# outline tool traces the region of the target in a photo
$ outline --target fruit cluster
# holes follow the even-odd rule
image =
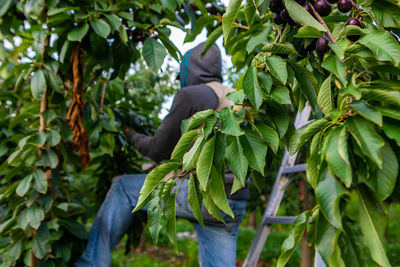
[[[338,10],[341,12],[346,13],[352,10],[354,4],[352,0],[307,0],[294,0],[299,4],[308,12],[315,17],[314,11],[321,17],[328,16],[332,11],[332,4],[337,3]],[[275,24],[279,25],[283,24],[296,25],[296,24],[292,19],[289,14],[282,2],[282,0],[271,0],[269,7],[272,12],[275,13],[273,19]],[[328,45],[329,41],[326,37],[322,37],[312,43],[312,48],[311,50],[316,49],[320,53],[326,53],[329,49]],[[361,21],[356,18],[352,17],[347,21],[346,25],[352,25],[356,26],[361,27],[362,25]],[[361,37],[357,35],[346,36],[351,41],[356,41]]]

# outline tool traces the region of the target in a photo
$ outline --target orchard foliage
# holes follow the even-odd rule
[[[303,148],[307,156],[307,179],[314,191],[316,203],[314,208],[299,215],[288,238],[283,245],[278,267],[286,264],[307,228],[307,244],[316,248],[326,263],[331,266],[364,266],[368,265],[391,266],[383,246],[389,204],[399,199],[398,181],[400,148],[400,86],[399,3],[393,0],[375,1],[327,0],[309,1],[291,0],[251,1],[231,0],[221,23],[210,33],[208,43],[223,33],[226,51],[232,55],[233,63],[238,69],[249,66],[236,85],[236,91],[228,96],[237,105],[217,111],[208,110],[198,113],[182,125],[183,135],[168,162],[151,172],[142,190],[137,211],[151,199],[164,199],[167,231],[174,231],[174,205],[170,192],[172,180],[163,183],[163,177],[180,166],[177,178],[190,174],[188,200],[198,221],[202,223],[200,212],[202,201],[211,215],[222,221],[220,210],[232,216],[225,194],[223,179],[226,164],[235,175],[232,193],[244,186],[248,176],[256,184],[273,182],[260,179],[270,169],[265,158],[287,148],[293,155]],[[313,110],[312,122],[299,129],[294,129],[292,113],[304,108],[307,102]],[[149,205],[156,205],[161,210],[149,216],[162,216],[160,202],[149,201]],[[150,228],[155,236],[159,228],[155,226]],[[206,24],[209,19],[199,18]]]
[[[167,54],[176,60],[180,60],[181,54],[169,39],[170,31],[169,25],[180,28],[189,23],[194,25],[200,13],[192,4],[181,1],[53,1],[35,0],[23,1],[5,0],[0,2],[0,122],[1,129],[0,136],[0,262],[5,266],[13,266],[47,264],[51,266],[71,266],[84,248],[87,235],[84,224],[93,217],[113,177],[120,174],[140,172],[143,157],[126,144],[124,133],[125,126],[150,135],[159,124],[158,115],[165,96],[175,94],[178,84],[171,79],[172,73],[166,64],[161,75],[154,74],[161,66]],[[211,10],[218,10],[219,6],[213,3],[208,6]],[[199,2],[202,11],[208,12]]]

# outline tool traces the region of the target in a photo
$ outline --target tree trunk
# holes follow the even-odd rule
[[[254,229],[256,229],[257,225],[257,219],[256,221],[257,215],[256,209],[255,211],[251,211],[250,215],[249,216],[248,227]]]

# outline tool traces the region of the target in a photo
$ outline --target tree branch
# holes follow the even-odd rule
[[[312,10],[314,15],[320,23],[324,26],[327,31],[327,33],[331,41],[336,44],[336,41],[333,36],[331,32],[325,22],[322,18],[314,8],[312,4],[310,3],[308,3],[309,6]]]

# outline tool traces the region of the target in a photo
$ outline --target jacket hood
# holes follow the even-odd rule
[[[222,62],[221,61],[221,54],[219,48],[214,44],[201,59],[201,53],[203,52],[205,43],[204,42],[185,53],[183,57],[182,61],[180,65],[180,72],[179,77],[181,84],[181,88],[188,86],[201,84],[213,81],[217,81],[222,82],[221,69]]]

